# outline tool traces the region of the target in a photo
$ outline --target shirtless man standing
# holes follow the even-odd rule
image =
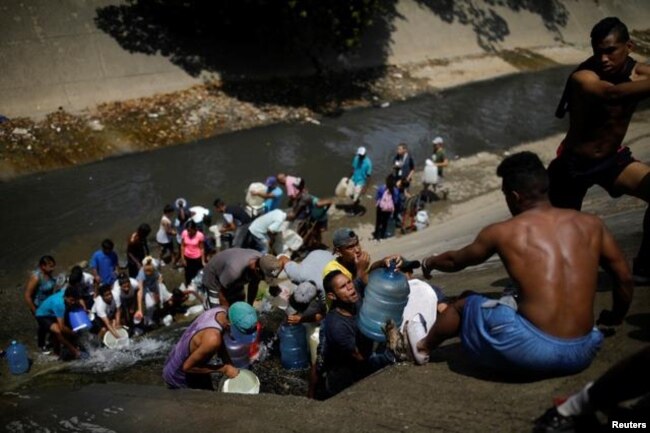
[[[610,17],[602,20],[592,28],[591,41],[594,55],[579,66],[569,79],[556,114],[560,118],[568,111],[570,115],[569,131],[558,150],[558,156],[549,166],[549,177],[550,181],[549,198],[554,206],[580,210],[584,196],[590,187],[597,184],[606,189],[613,198],[628,194],[650,202],[650,167],[634,159],[628,147],[621,145],[638,102],[650,94],[650,65],[637,63],[629,56],[632,46],[626,26],[618,18]],[[650,211],[646,210],[643,224],[644,235],[638,254],[634,261],[633,272],[636,283],[643,284],[650,283]]]
[[[424,277],[429,278],[431,270],[454,272],[482,263],[495,254],[499,255],[510,277],[518,288],[518,295],[492,300],[477,294],[471,294],[452,303],[440,314],[427,336],[421,316],[417,315],[407,323],[407,335],[417,364],[427,362],[429,351],[446,339],[460,334],[463,347],[473,359],[489,367],[505,371],[544,374],[567,374],[577,372],[589,366],[601,344],[603,336],[594,326],[594,302],[599,264],[611,273],[614,281],[612,310],[604,310],[597,321],[603,325],[612,326],[620,324],[628,310],[633,292],[633,283],[628,264],[610,232],[598,217],[573,210],[554,208],[547,199],[548,178],[542,162],[532,152],[521,152],[504,159],[497,169],[497,175],[502,177],[502,190],[513,218],[484,227],[473,242],[462,249],[428,257],[422,261]]]

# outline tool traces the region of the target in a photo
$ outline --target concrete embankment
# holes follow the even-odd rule
[[[59,2],[38,1],[4,2],[0,7],[0,114],[11,117],[22,116],[39,117],[60,107],[73,112],[93,107],[99,103],[129,99],[180,90],[202,82],[204,77],[223,78],[219,65],[189,68],[194,53],[178,50],[173,41],[165,41],[169,45],[156,44],[156,35],[125,26],[124,21],[141,12],[136,6],[138,2],[121,2],[101,0],[77,1],[66,0]],[[395,7],[395,15],[386,28],[374,28],[368,32],[358,53],[351,53],[342,63],[351,68],[393,64],[420,64],[420,75],[436,88],[518,71],[522,66],[503,57],[484,54],[516,49],[528,49],[536,56],[548,57],[551,62],[574,63],[584,56],[589,30],[598,19],[610,15],[620,16],[632,29],[645,30],[650,19],[650,8],[645,0],[616,1],[612,0],[554,0],[541,6],[536,2],[479,2],[467,0],[448,2],[432,2],[421,0],[400,0]],[[248,71],[247,76],[299,73],[310,73],[304,58],[295,58],[273,72],[262,67]],[[118,31],[132,31],[126,41]],[[147,16],[136,16],[134,22],[146,22]]]
[[[581,373],[565,377],[516,383],[500,380],[479,370],[466,360],[456,338],[433,353],[431,362],[420,368],[407,363],[391,366],[364,380],[326,402],[316,402],[301,397],[272,395],[242,396],[196,391],[170,391],[159,385],[137,385],[133,383],[96,383],[72,389],[63,385],[17,390],[0,395],[0,423],[9,431],[101,431],[138,432],[143,431],[174,432],[179,431],[210,432],[218,428],[239,432],[261,431],[272,432],[302,431],[307,432],[523,432],[532,430],[532,420],[552,404],[552,397],[568,395],[594,380],[620,359],[645,347],[650,340],[649,291],[647,287],[638,287],[629,313],[624,323],[608,338],[591,366]],[[509,217],[506,206],[496,186],[478,197],[452,207],[449,213],[435,218],[432,226],[425,231],[375,244],[364,243],[375,259],[390,253],[400,253],[412,258],[465,245],[484,225]],[[601,215],[628,257],[633,257],[639,244],[644,203],[628,197],[614,201],[596,187],[588,195],[584,210]],[[435,273],[432,281],[452,296],[468,289],[492,292],[500,291],[509,281],[501,264],[495,259],[480,267],[453,274]],[[650,159],[650,128],[646,112],[631,125],[628,136],[636,157],[645,161]],[[513,150],[534,150],[547,162],[559,136],[524,145]],[[596,295],[595,312],[612,306],[611,292],[604,280]],[[486,167],[485,177],[493,177],[498,158],[483,155],[480,165]],[[449,169],[450,180],[454,169],[453,164]]]

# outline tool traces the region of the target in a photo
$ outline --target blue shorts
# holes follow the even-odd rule
[[[602,333],[595,328],[588,334],[583,337],[572,339],[567,339],[551,336],[541,331],[519,314],[512,307],[501,304],[491,307],[484,307],[483,303],[490,299],[479,295],[470,295],[466,300],[462,315],[461,332],[462,346],[477,362],[494,369],[512,372],[521,372],[547,374],[570,374],[578,372],[589,366],[599,349],[603,339]]]

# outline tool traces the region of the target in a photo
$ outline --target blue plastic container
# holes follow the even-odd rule
[[[238,341],[229,331],[223,334],[223,338],[228,354],[231,359],[233,365],[238,368],[249,368],[250,364],[251,364],[249,354],[251,343]]]
[[[78,332],[84,330],[90,330],[92,324],[89,318],[87,313],[83,309],[79,308],[80,309],[75,309],[68,312],[68,317],[71,327],[74,332]]]
[[[404,274],[395,270],[394,264],[390,268],[377,269],[369,275],[368,285],[365,290],[365,295],[358,319],[359,328],[363,334],[377,342],[385,342],[385,334],[382,330],[388,319],[392,319],[399,328],[403,319],[403,312],[407,302],[410,291],[408,281]]]
[[[294,370],[305,369],[310,366],[310,355],[307,343],[307,339],[305,327],[299,324],[295,325],[284,324],[280,326],[278,333],[280,340],[280,347],[281,363],[282,367],[288,370]]]
[[[14,340],[9,347],[6,352],[6,356],[9,366],[10,372],[15,375],[25,374],[29,369],[30,365],[29,360],[25,346],[21,344]]]

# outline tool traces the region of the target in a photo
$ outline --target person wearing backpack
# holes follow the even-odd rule
[[[399,208],[399,191],[396,186],[395,177],[391,174],[386,177],[386,183],[379,188],[376,195],[376,220],[375,229],[373,236],[375,240],[380,240],[386,238],[387,229],[389,220],[394,213],[395,209]]]

